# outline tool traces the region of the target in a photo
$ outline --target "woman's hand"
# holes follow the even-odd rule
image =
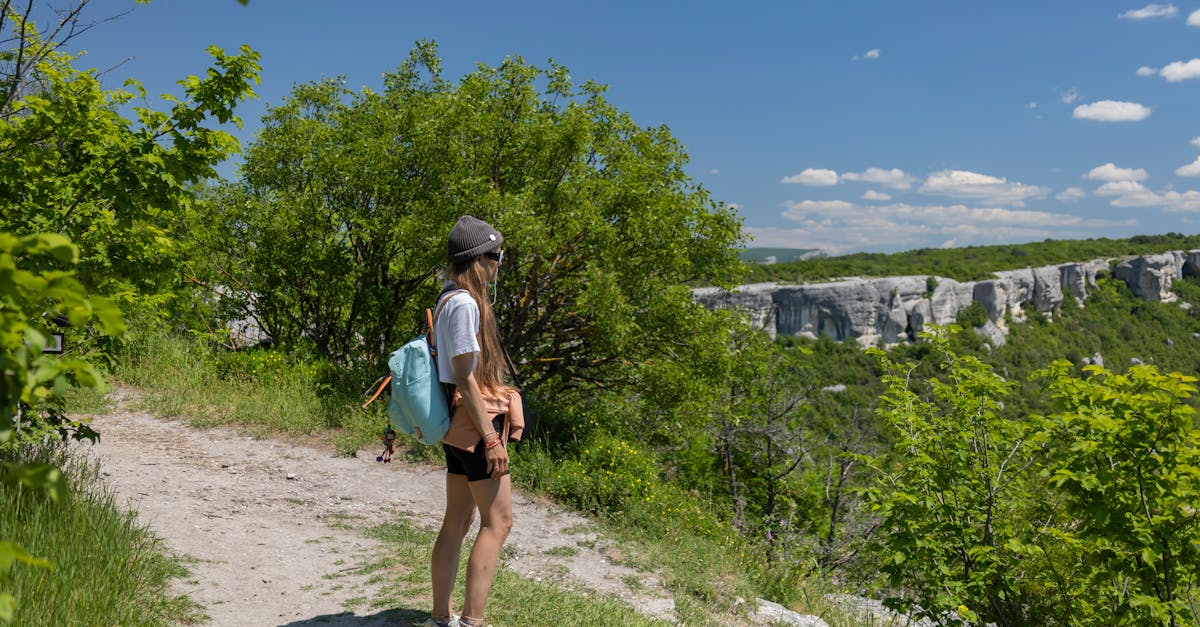
[[[455,370],[455,380],[460,397],[460,404],[465,407],[472,422],[480,434],[493,434],[498,440],[501,436],[496,433],[485,411],[482,393],[473,372],[479,354],[472,352],[452,357]],[[509,458],[502,441],[490,448],[485,448],[485,458],[487,462],[487,471],[493,479],[498,479],[509,473]],[[487,441],[478,444],[486,447]],[[492,436],[485,439],[490,441]]]
[[[499,479],[508,473],[509,469],[509,458],[505,447],[502,442],[484,450],[487,463],[487,468],[489,473],[493,479]]]

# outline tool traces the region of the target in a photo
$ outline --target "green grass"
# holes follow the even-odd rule
[[[502,567],[497,573],[489,600],[486,620],[496,625],[551,626],[633,626],[666,624],[646,617],[618,601],[594,595],[569,592],[556,586],[527,580]],[[388,591],[384,597],[375,601],[375,607],[391,609],[414,623],[428,617],[431,594],[428,565],[429,551],[434,539],[432,533],[420,529],[405,520],[375,528],[370,533],[388,546],[383,556],[365,567],[373,583],[381,584],[383,589]],[[453,607],[461,609],[462,578],[466,568],[464,551]]]
[[[22,545],[34,556],[45,558],[54,565],[52,570],[17,565],[13,570],[13,591],[19,603],[16,625],[138,625],[191,624],[205,619],[199,607],[185,597],[172,596],[168,582],[189,574],[180,562],[170,557],[160,539],[136,521],[135,514],[116,506],[113,493],[100,478],[98,465],[61,448],[27,448],[1,453],[5,461],[50,462],[60,466],[69,483],[68,496],[60,502],[51,502],[44,493],[15,486],[0,486],[0,525],[4,539]]]
[[[527,580],[504,567],[498,570],[488,604],[486,620],[494,625],[557,626],[661,625],[666,623],[644,615],[616,600],[592,594],[567,591],[556,585]],[[711,601],[732,585],[732,576],[708,560],[721,557],[713,553],[711,546],[699,549],[687,546],[687,540],[670,546],[660,543],[640,544],[628,536],[618,540],[630,557],[629,564],[654,566],[672,551],[678,551],[674,564],[668,567],[675,579],[698,578],[694,581],[672,581],[667,585],[673,592],[679,624],[696,625],[719,625],[744,623],[747,619],[735,595],[715,606]],[[429,616],[431,590],[428,569],[429,553],[435,534],[402,520],[374,528],[370,533],[387,546],[382,556],[363,567],[371,583],[380,585],[387,593],[372,603],[373,608],[390,610],[396,619],[419,623]],[[800,611],[821,617],[832,627],[885,626],[894,624],[867,616],[854,616],[824,597],[828,593],[842,592],[827,584],[808,587]],[[452,607],[460,608],[467,553],[464,549]],[[634,592],[646,592],[641,579],[626,584]],[[742,597],[753,602],[754,596]]]
[[[340,453],[349,454],[378,439],[385,417],[384,404],[376,402],[367,412],[357,408],[358,395],[332,383],[328,379],[353,375],[314,367],[304,359],[274,351],[254,350],[241,352],[215,351],[198,339],[173,335],[161,331],[136,328],[123,351],[115,375],[119,382],[135,386],[144,391],[143,408],[160,416],[185,419],[194,426],[238,425],[258,436],[281,433],[292,435],[317,435],[333,444]]]
[[[66,389],[62,396],[66,406],[71,408],[72,412],[92,415],[105,413],[110,410],[112,405],[104,390],[85,387],[71,387]]]

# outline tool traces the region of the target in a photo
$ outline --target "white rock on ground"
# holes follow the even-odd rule
[[[756,599],[757,605],[757,610],[753,618],[762,624],[773,625],[786,625],[800,627],[828,627],[827,623],[819,617],[810,615],[803,615],[788,609],[777,603],[761,599]]]

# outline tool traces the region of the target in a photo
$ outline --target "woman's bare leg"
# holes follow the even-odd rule
[[[501,550],[512,526],[512,502],[510,477],[506,475],[498,480],[489,478],[468,483],[469,488],[480,513],[480,529],[470,554],[466,576],[466,592],[463,610],[463,617],[481,618],[495,575]]]
[[[450,601],[455,580],[463,541],[470,528],[475,508],[475,503],[465,475],[448,474],[446,476],[446,509],[442,525],[434,545],[431,560],[431,566],[433,597],[433,617],[447,617],[451,615]]]

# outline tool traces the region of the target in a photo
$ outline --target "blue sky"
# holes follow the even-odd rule
[[[643,126],[666,124],[691,154],[690,174],[717,199],[736,207],[756,245],[823,249],[833,254],[1075,238],[1200,231],[1200,0],[1185,4],[1083,0],[787,2],[526,1],[488,2],[253,0],[157,0],[142,6],[127,0],[93,0],[91,18],[130,13],[96,27],[74,43],[89,52],[81,63],[107,70],[104,81],[115,88],[128,76],[139,78],[151,93],[179,92],[173,81],[207,68],[206,45],[215,44],[230,50],[247,43],[262,54],[263,76],[258,99],[241,107],[243,141],[250,141],[267,106],[281,104],[293,85],[329,76],[345,76],[348,86],[380,88],[382,73],[398,66],[418,39],[437,40],[447,77],[460,77],[482,62],[493,66],[512,54],[543,66],[549,58],[569,68],[574,80],[607,83],[609,99]]]

